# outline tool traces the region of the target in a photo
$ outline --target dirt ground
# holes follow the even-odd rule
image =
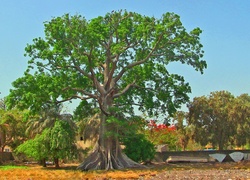
[[[189,180],[246,180],[250,179],[250,162],[242,162],[236,163],[231,162],[229,163],[184,163],[170,164],[166,164],[167,167],[162,171],[156,174],[155,177],[151,177],[150,179],[163,179],[184,180],[182,179]]]
[[[245,180],[250,179],[250,162],[244,162],[234,163],[229,163],[164,163],[156,163],[148,165],[146,169],[129,169],[125,170],[105,171],[97,171],[83,172],[76,170],[77,164],[63,164],[60,169],[55,169],[54,167],[50,166],[46,168],[43,168],[37,165],[28,165],[27,169],[18,169],[0,170],[0,180],[56,180],[96,180],[121,179],[128,179],[155,180],[159,179],[182,180],[214,180],[218,179],[223,180]]]

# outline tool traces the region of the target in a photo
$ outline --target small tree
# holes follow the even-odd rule
[[[67,121],[57,120],[54,126],[51,130],[49,135],[50,141],[50,154],[53,158],[55,163],[56,168],[60,167],[59,166],[59,159],[63,159],[67,158],[72,159],[74,156],[75,158],[76,152],[75,139],[76,135],[75,133],[76,129],[72,129],[72,128]]]
[[[147,139],[155,145],[167,144],[170,150],[175,150],[178,148],[177,145],[178,137],[177,139],[176,127],[172,125],[173,126],[168,126],[164,124],[157,124],[155,120],[150,120],[150,121],[148,124],[148,128],[146,128],[145,133]]]
[[[151,161],[155,156],[155,149],[154,144],[147,140],[144,134],[133,134],[133,136],[128,136],[124,138],[122,138],[122,141],[125,146],[124,152],[128,157],[137,162],[143,162],[147,163]]]
[[[32,158],[41,162],[44,168],[45,166],[46,168],[46,158],[47,160],[50,154],[49,134],[49,129],[45,129],[42,133],[43,134],[37,134],[34,139],[32,139],[28,140],[16,148],[15,153],[18,154],[22,153],[26,155],[27,157]]]
[[[57,168],[59,168],[59,159],[72,158],[73,158],[76,153],[75,138],[75,129],[72,129],[69,125],[67,121],[59,120],[57,120],[53,128],[44,130],[41,135],[36,135],[35,138],[27,141],[21,145],[16,149],[16,153],[23,153],[27,155],[29,157],[31,157],[42,162],[44,167],[45,165],[46,167],[46,161],[44,160],[52,158],[54,161],[56,169]]]
[[[155,153],[155,149],[154,144],[147,140],[144,134],[142,134],[146,125],[146,121],[142,118],[138,116],[134,116],[129,118],[121,117],[124,120],[119,120],[119,118],[117,118],[113,117],[108,119],[107,122],[108,124],[113,126],[115,131],[111,131],[108,135],[117,137],[124,147],[125,145],[124,152],[128,157],[137,162],[143,162],[147,163],[151,161],[154,157]]]

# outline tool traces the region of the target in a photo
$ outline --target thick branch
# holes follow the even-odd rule
[[[93,69],[91,66],[92,62],[91,56],[92,50],[91,48],[90,55],[88,57],[89,64],[89,68],[91,73],[91,79],[93,80],[94,84],[99,92],[103,95],[104,93],[105,95],[105,90],[104,89],[101,85],[97,79]]]
[[[121,92],[114,95],[113,98],[116,98],[126,93],[129,89],[135,85],[135,81],[132,83],[127,85]]]
[[[127,70],[133,68],[133,67],[144,63],[151,57],[153,53],[156,49],[163,36],[163,34],[161,34],[154,47],[153,48],[145,58],[139,61],[137,61],[128,65],[121,70],[119,74],[115,77],[114,82],[116,83],[122,76]]]
[[[112,63],[112,69],[109,71],[107,81],[104,86],[106,87],[110,87],[110,83],[111,85],[113,75],[117,67],[117,63],[119,58],[119,55],[116,55],[115,59]]]
[[[63,89],[63,91],[72,90],[79,92],[80,92],[85,95],[91,98],[97,99],[98,97],[95,95],[84,90],[80,88],[75,88],[67,87]]]
[[[85,98],[81,96],[76,95],[72,95],[71,97],[61,100],[56,101],[56,103],[61,103],[75,99],[79,99],[84,100],[90,99],[92,97],[85,97]]]
[[[91,75],[87,73],[83,70],[80,68],[81,67],[77,65],[75,59],[73,59],[73,62],[74,66],[71,66],[80,72],[81,74],[89,78],[90,79],[92,79]]]

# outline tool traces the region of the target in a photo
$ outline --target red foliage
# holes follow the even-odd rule
[[[176,130],[176,127],[174,125],[168,126],[167,126],[164,124],[156,124],[156,121],[154,120],[150,120],[148,126],[151,130],[158,131],[163,131],[172,132]]]

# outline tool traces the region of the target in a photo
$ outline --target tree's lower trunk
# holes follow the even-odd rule
[[[41,165],[44,167],[46,167],[46,159],[44,157],[41,161]]]
[[[123,153],[122,152],[120,147],[118,144],[114,144],[110,147],[109,145],[105,147],[101,146],[97,143],[93,151],[84,161],[78,168],[79,169],[84,171],[93,170],[109,170],[114,169],[133,168],[140,168],[144,167],[144,166],[140,164],[133,161],[129,158]],[[110,141],[106,143],[110,144]]]
[[[218,145],[218,150],[224,150],[224,144],[221,140]]]
[[[4,152],[4,149],[6,145],[4,143],[1,148],[0,152]]]
[[[225,143],[223,130],[221,130],[220,135],[219,144],[218,142],[219,150],[224,150],[224,147]]]
[[[59,164],[59,159],[58,158],[54,158],[55,168],[59,168],[60,167]]]
[[[99,138],[94,148],[92,153],[87,157],[81,165],[79,165],[78,169],[85,171],[92,170],[109,170],[113,169],[134,168],[141,168],[145,166],[135,162],[129,158],[123,153],[119,144],[118,138],[111,135],[112,136],[107,136],[106,131],[107,133],[106,121],[106,117],[102,116],[100,125]]]

